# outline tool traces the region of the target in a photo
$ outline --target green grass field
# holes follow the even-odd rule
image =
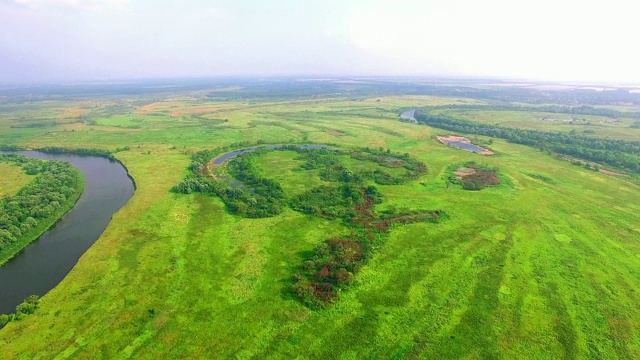
[[[15,195],[21,188],[29,183],[34,177],[27,175],[21,167],[13,164],[5,163],[0,162],[0,174],[2,174],[0,177],[0,196],[8,195],[11,196]]]
[[[447,132],[425,126],[396,121],[398,108],[471,102],[475,100],[411,96],[367,99],[327,98],[286,102],[218,102],[188,97],[143,101],[37,104],[0,113],[0,142],[36,147],[47,145],[112,149],[129,145],[130,150],[116,153],[137,183],[136,193],[62,283],[43,297],[37,313],[0,329],[1,357],[10,359],[215,358],[385,359],[398,358],[454,359],[625,359],[640,358],[640,307],[637,300],[640,289],[640,187],[625,180],[577,167],[531,148],[495,139],[490,147],[501,155],[486,157],[442,145],[433,137]],[[281,215],[264,219],[245,219],[230,214],[216,196],[174,194],[168,190],[187,175],[191,152],[243,141],[272,143],[319,143],[350,147],[382,147],[410,155],[426,164],[430,173],[400,186],[378,186],[386,199],[378,208],[444,209],[450,217],[438,224],[418,223],[394,227],[388,239],[336,303],[323,310],[309,310],[291,294],[292,275],[312,250],[326,238],[351,231],[343,222],[307,216],[287,209]],[[296,171],[300,164],[294,152],[276,151],[261,155],[260,172],[280,183],[292,195],[323,183],[314,171]],[[498,168],[509,184],[469,192],[458,186],[447,186],[446,175],[449,165],[474,161]],[[62,117],[64,107],[85,107],[87,112],[43,128],[10,128],[17,114],[24,112]],[[353,168],[378,166],[345,158]],[[510,120],[513,113],[495,115]],[[126,128],[130,121],[140,128]]]

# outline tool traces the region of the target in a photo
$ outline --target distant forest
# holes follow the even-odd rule
[[[412,79],[384,78],[317,80],[287,77],[283,78],[253,79],[239,78],[213,79],[193,79],[133,81],[123,84],[87,84],[68,86],[45,85],[37,87],[11,88],[0,89],[0,104],[19,104],[42,100],[84,99],[97,96],[148,95],[174,94],[178,92],[207,91],[209,100],[228,101],[240,99],[264,99],[269,100],[299,98],[348,97],[357,98],[396,95],[424,95],[479,99],[501,104],[512,102],[535,104],[560,104],[568,106],[595,105],[640,104],[640,94],[631,92],[625,88],[598,92],[592,89],[548,90],[514,86],[501,86],[500,81],[486,79],[482,80]],[[10,111],[11,107],[2,107],[0,111]],[[486,86],[487,82],[499,86]],[[346,82],[340,80],[358,80],[353,82]]]

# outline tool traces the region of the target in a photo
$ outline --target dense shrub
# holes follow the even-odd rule
[[[339,289],[351,284],[354,279],[354,274],[358,272],[366,255],[359,241],[352,239],[330,238],[315,249],[314,257],[304,262],[303,272],[294,276],[295,283],[292,288],[293,292],[307,305],[313,307],[320,307],[332,302],[337,298]]]
[[[15,312],[11,314],[0,314],[0,326],[1,327],[12,321],[20,320],[29,315],[34,313],[38,307],[40,298],[36,295],[32,295],[27,298],[20,304],[16,308]]]
[[[0,151],[18,151],[23,150],[26,148],[17,145],[1,144],[0,145]]]
[[[498,169],[485,165],[478,164],[472,161],[466,163],[453,165],[448,168],[448,181],[451,183],[460,184],[465,190],[481,190],[488,186],[497,186],[501,184],[501,180],[498,176]],[[462,167],[472,170],[472,172],[463,176],[459,176],[455,174],[455,171]]]

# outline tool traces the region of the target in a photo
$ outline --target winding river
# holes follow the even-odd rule
[[[66,161],[79,169],[85,177],[85,189],[75,206],[56,224],[14,258],[0,268],[0,314],[10,313],[27,297],[34,294],[42,296],[57,285],[69,272],[85,252],[101,235],[113,216],[133,195],[135,187],[125,168],[121,164],[99,157],[64,154],[47,154],[35,151],[24,151],[18,153],[30,157],[48,160]]]
[[[410,121],[416,123],[418,123],[417,119],[415,117],[415,113],[417,109],[413,109],[406,111],[401,114],[400,117],[403,120]]]
[[[281,144],[277,145],[270,145],[259,147],[255,147],[237,150],[226,153],[219,156],[214,159],[213,162],[214,165],[221,165],[229,159],[236,156],[246,153],[255,151],[262,148],[267,149],[277,149],[286,145]],[[295,145],[298,147],[304,149],[332,149],[332,147],[324,145],[310,145],[305,144],[301,145]]]

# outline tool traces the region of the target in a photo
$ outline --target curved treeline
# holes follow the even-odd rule
[[[317,149],[315,150],[305,149],[295,150],[302,155],[301,158],[307,162],[300,167],[307,170],[316,169],[321,169],[320,176],[325,181],[358,183],[362,183],[365,179],[370,179],[378,184],[385,185],[394,185],[401,184],[407,181],[412,180],[427,172],[427,167],[422,163],[412,158],[407,153],[403,154],[393,154],[389,151],[381,148],[375,149],[368,148],[356,149],[350,151]],[[387,168],[403,168],[407,171],[401,176],[394,176],[380,168],[369,172],[365,171],[353,172],[346,168],[339,160],[337,155],[348,155],[353,159],[372,162]]]
[[[172,191],[187,194],[194,192],[213,194],[221,198],[230,211],[243,217],[254,218],[268,217],[280,214],[288,204],[288,199],[281,186],[277,182],[261,177],[254,164],[255,159],[266,151],[295,151],[300,155],[300,159],[306,162],[300,167],[306,170],[321,169],[320,176],[326,181],[360,184],[369,179],[379,184],[389,185],[400,184],[416,178],[427,172],[427,166],[405,154],[394,154],[387,150],[366,148],[349,151],[343,150],[309,149],[293,145],[284,145],[270,149],[259,149],[236,156],[228,162],[228,173],[243,184],[233,184],[226,181],[216,181],[208,170],[208,165],[215,156],[220,154],[220,151],[206,150],[192,154],[192,163],[190,167],[192,174],[173,187]],[[349,155],[354,159],[371,161],[388,168],[404,168],[406,173],[398,177],[380,169],[369,172],[352,172],[339,162],[338,155]]]
[[[458,132],[481,135],[505,139],[513,143],[528,145],[544,150],[549,150],[562,154],[600,163],[619,168],[623,168],[640,174],[640,141],[629,141],[595,138],[566,133],[519,129],[479,123],[454,118],[441,115],[435,116],[423,111],[417,111],[415,116],[418,122],[434,127]]]
[[[102,149],[95,149],[81,148],[73,149],[58,147],[51,147],[46,147],[40,148],[37,150],[45,153],[56,154],[73,154],[83,156],[91,156],[102,157],[107,158],[111,160],[116,160],[111,151]]]
[[[265,150],[258,150],[258,151],[244,154],[235,158],[229,162],[228,168],[229,174],[244,184],[251,191],[246,191],[239,188],[229,187],[223,189],[217,193],[232,211],[247,217],[255,218],[276,215],[282,212],[286,202],[286,195],[278,182],[261,177],[255,166],[255,158]]]
[[[84,179],[80,171],[68,163],[56,161],[47,161],[29,158],[21,155],[11,154],[7,155],[0,155],[0,162],[12,163],[21,167],[28,174],[37,176],[29,184],[24,187],[14,196],[5,195],[0,200],[0,265],[7,261],[38,237],[72,208],[84,189]]]
[[[248,191],[223,181],[217,181],[207,172],[207,164],[218,152],[206,150],[192,154],[192,164],[189,168],[194,172],[171,189],[175,192],[188,194],[194,192],[198,192],[215,195],[221,198],[230,211],[238,215],[249,218],[259,218],[273,216],[281,213],[286,203],[284,192],[277,182],[260,177],[253,164],[256,154],[262,153],[258,151],[251,153],[246,153],[229,161],[228,169],[230,174],[243,183],[243,187],[252,189]]]
[[[555,105],[527,106],[522,105],[502,104],[477,105],[469,104],[451,104],[449,105],[437,105],[428,107],[429,110],[456,110],[479,111],[511,111],[534,112],[557,113],[562,114],[585,115],[600,116],[614,118],[627,118],[640,119],[640,112],[625,112],[612,109],[602,108],[597,108],[590,106],[583,105],[579,106]]]

